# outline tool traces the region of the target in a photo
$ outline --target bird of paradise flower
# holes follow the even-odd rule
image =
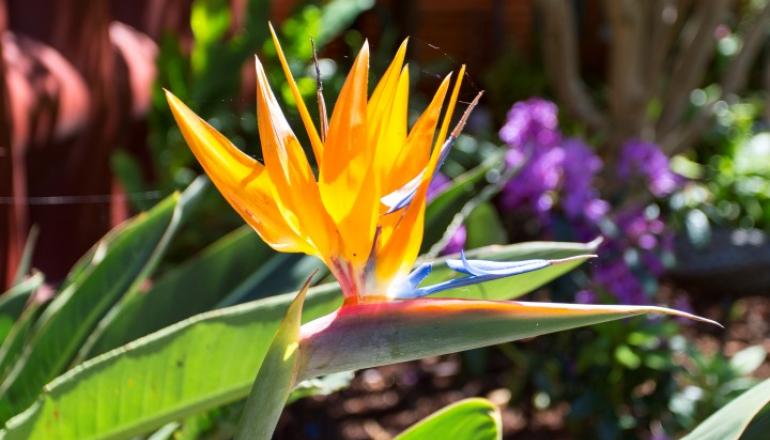
[[[675,315],[709,322],[713,321],[672,309],[650,306],[593,305],[427,298],[446,290],[543,269],[565,261],[540,259],[511,262],[466,259],[464,255],[444,262],[459,277],[426,287],[421,285],[433,267],[432,263],[414,267],[422,241],[427,189],[482,94],[476,96],[450,133],[450,121],[454,113],[465,70],[463,65],[454,80],[451,73],[442,80],[429,104],[410,129],[407,124],[409,68],[404,62],[408,42],[404,40],[372,94],[368,94],[369,46],[364,43],[341,90],[328,123],[322,110],[320,132],[311,118],[274,31],[270,25],[273,41],[317,164],[317,176],[272,91],[260,60],[256,59],[258,129],[265,164],[250,158],[167,90],[168,103],[189,147],[222,195],[264,241],[279,252],[300,252],[320,257],[340,284],[344,299],[341,309],[300,327],[298,317],[307,288],[307,283],[290,309],[284,324],[297,326],[294,330],[280,328],[273,344],[281,345],[275,362],[287,363],[286,390],[302,379],[335,372],[385,364],[478,347],[647,313]],[[268,422],[245,430],[269,437],[281,408],[247,408],[247,413],[273,412]],[[258,377],[252,396],[274,388],[281,380]],[[262,369],[277,374],[268,364],[269,352]],[[576,256],[583,261],[592,255]]]

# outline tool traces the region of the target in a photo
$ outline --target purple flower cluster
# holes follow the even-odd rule
[[[574,139],[567,139],[563,144],[564,155],[563,174],[564,198],[561,204],[567,216],[574,220],[585,219],[594,223],[598,221],[608,213],[610,207],[608,203],[600,198],[598,190],[594,186],[594,176],[601,171],[603,164],[601,160],[582,140]]]
[[[508,113],[506,123],[499,132],[500,137],[503,141],[512,146],[521,146],[527,148],[535,148],[539,147],[548,148],[557,145],[561,140],[561,135],[558,126],[558,109],[554,103],[540,98],[533,98],[515,103]]]
[[[657,197],[661,197],[671,194],[682,184],[681,178],[671,170],[668,157],[663,153],[658,145],[640,140],[629,140],[623,145],[618,166],[618,173],[621,178],[628,179],[638,176],[644,178],[651,193]]]
[[[579,239],[590,239],[603,234],[607,239],[599,252],[602,257],[594,266],[593,286],[616,296],[620,302],[628,304],[642,304],[650,302],[641,276],[656,278],[663,272],[663,265],[660,254],[669,248],[671,239],[657,211],[633,207],[613,213],[610,204],[602,198],[595,181],[603,166],[602,161],[583,140],[574,138],[564,138],[558,126],[558,110],[554,103],[537,98],[515,103],[509,112],[507,122],[500,131],[500,138],[509,146],[505,161],[509,166],[520,168],[516,176],[507,183],[500,198],[501,207],[506,210],[530,210],[536,214],[542,227],[548,228],[556,224],[553,219],[558,216],[564,219],[557,224],[568,224]],[[657,145],[632,139],[623,146],[617,168],[618,184],[630,185],[632,178],[642,177],[651,194],[660,197],[672,193],[681,183],[679,177],[671,171],[668,159]],[[577,294],[576,301],[589,303],[596,301],[596,290],[586,289]]]
[[[595,283],[599,284],[602,288],[616,296],[620,303],[632,305],[640,305],[649,303],[642,284],[639,279],[633,272],[630,266],[621,259],[605,260],[599,263],[594,270],[593,277]]]
[[[641,280],[643,276],[656,278],[662,275],[665,268],[660,254],[671,251],[673,237],[656,211],[634,208],[621,211],[612,216],[612,221],[617,229],[616,233],[605,242],[599,252],[602,256],[594,267],[594,282],[603,289],[614,294],[623,304],[645,304],[650,302],[650,294]]]
[[[506,184],[501,197],[502,206],[508,210],[524,208],[531,208],[545,223],[559,200],[567,216],[574,220],[586,219],[595,222],[607,213],[609,205],[601,199],[593,186],[594,176],[602,169],[602,162],[585,143],[578,139],[563,138],[558,126],[558,109],[554,103],[538,98],[515,103],[509,112],[507,121],[500,131],[500,137],[509,147],[506,157],[507,164],[512,167],[521,167],[517,175]]]

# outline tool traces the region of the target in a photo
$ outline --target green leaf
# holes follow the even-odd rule
[[[739,440],[762,440],[767,438],[767,434],[770,430],[770,409],[766,406],[765,409],[756,416],[741,436]]]
[[[318,45],[322,46],[329,42],[352,23],[361,13],[373,7],[375,2],[374,0],[332,0],[322,8],[321,25],[317,40]]]
[[[284,406],[287,401],[292,390],[297,383],[300,331],[303,304],[313,275],[310,276],[289,307],[286,315],[281,322],[261,365],[246,403],[236,436],[237,440],[270,440],[277,424]]]
[[[34,250],[39,234],[39,228],[34,224],[30,229],[26,240],[13,282],[14,285],[23,281],[25,276],[29,273]]]
[[[6,437],[39,439],[62,438],[127,438],[147,432],[173,421],[244,398],[247,394],[278,325],[296,294],[286,294],[198,315],[87,361],[59,377],[46,386],[46,391],[30,409],[6,423]],[[333,311],[341,302],[341,296],[334,285],[311,289],[304,306],[303,319],[312,319]],[[82,404],[85,402],[104,402],[100,404]]]
[[[686,317],[716,324],[712,321],[675,310],[651,306],[596,305],[439,299],[418,299],[414,300],[348,305],[329,315],[303,326],[303,334],[300,352],[302,359],[299,377],[303,379],[342,371],[353,370],[413,360],[513,341],[645,314],[661,314]]]
[[[457,402],[446,407],[429,416],[411,427],[396,437],[395,440],[494,440],[502,438],[501,416],[497,407],[491,402],[485,399],[477,398],[471,398]]]
[[[729,362],[731,368],[740,376],[746,376],[752,373],[763,364],[767,356],[765,348],[761,345],[754,345],[741,350],[733,355]]]
[[[32,332],[33,326],[42,308],[43,302],[35,300],[34,295],[29,297],[26,306],[13,324],[9,331],[0,348],[0,381],[4,380],[8,374],[13,364],[17,361],[29,339]],[[38,280],[39,285],[42,285],[42,275],[38,273],[35,276]]]
[[[286,404],[288,404],[300,399],[311,396],[326,396],[343,389],[349,386],[354,377],[354,372],[350,371],[344,371],[321,377],[306,380],[299,383],[292,392]]]
[[[42,273],[37,273],[28,277],[12,287],[12,288],[0,295],[0,342],[4,341],[15,322],[21,314],[31,295],[43,284],[44,278]]]
[[[18,360],[0,385],[0,419],[6,420],[32,403],[38,395],[44,384],[63,371],[99,321],[115,302],[132,289],[136,288],[150,272],[166,246],[178,224],[184,204],[178,203],[180,196],[176,194],[159,203],[152,211],[141,214],[131,221],[116,234],[95,247],[87,266],[83,266],[45,310],[35,324],[30,338]]]
[[[487,201],[478,205],[471,213],[468,217],[465,222],[467,234],[466,247],[470,249],[496,244],[501,244],[507,242],[507,237],[506,232],[498,215],[497,211],[492,204]]]
[[[699,425],[681,440],[734,440],[738,439],[758,412],[770,402],[770,379],[766,379],[731,401]]]
[[[278,254],[261,241],[250,227],[246,226],[234,231],[212,244],[199,255],[166,273],[145,294],[133,296],[124,304],[91,351],[91,356],[102,353],[189,317],[212,309],[235,304],[248,300],[291,291],[315,269],[320,269],[322,263],[314,258],[298,255]]]
[[[51,382],[35,405],[6,424],[6,435],[10,438],[125,438],[151,431],[167,423],[246,397],[269,343],[295,294],[285,294],[198,315],[89,360]],[[500,259],[512,256],[566,257],[584,254],[587,245],[533,243],[478,249],[471,254],[491,259]],[[310,289],[304,306],[303,321],[307,322],[331,312],[341,304],[341,295],[335,283]],[[463,293],[469,298],[506,297],[504,292],[489,293],[476,289],[466,289]],[[451,271],[444,267],[436,270],[434,276],[445,279],[451,276]],[[223,360],[213,371],[212,360]],[[106,402],[99,405],[82,405],[83,402]]]
[[[231,19],[230,9],[226,0],[196,0],[192,3],[190,15],[190,27],[194,36],[195,44],[191,56],[191,64],[195,72],[201,72],[208,67],[208,58],[213,46],[222,39],[229,28]]]
[[[93,347],[92,354],[99,354],[119,346],[188,317],[211,309],[255,270],[274,253],[258,237],[250,227],[242,227],[218,240],[207,248],[200,254],[176,268],[169,271],[156,281],[150,290],[144,294],[134,296],[127,301]]]

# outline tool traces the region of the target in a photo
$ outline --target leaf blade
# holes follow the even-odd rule
[[[270,440],[274,431],[283,408],[296,382],[299,353],[298,354],[303,303],[312,278],[312,274],[290,305],[286,315],[281,322],[262,363],[246,403],[236,436],[236,440]]]
[[[394,440],[448,439],[466,440],[494,440],[502,438],[502,429],[501,416],[498,408],[491,402],[485,399],[477,398],[468,398],[450,405],[432,414],[409,428],[397,436]]]
[[[304,379],[337,372],[367,368],[488,346],[645,314],[661,314],[691,318],[716,324],[712,321],[683,312],[654,306],[632,306],[565,304],[554,303],[485,301],[446,299],[417,299],[397,302],[346,305],[334,313],[304,325],[301,352],[303,357],[300,378]]]
[[[34,407],[5,424],[8,438],[123,438],[144,433],[172,421],[245,397],[279,322],[295,294],[285,294],[240,305],[199,314],[87,361],[48,384],[45,393]],[[574,243],[552,247],[542,243],[492,247],[476,250],[468,255],[492,259],[506,259],[513,256],[562,258],[586,253],[586,245]],[[310,289],[304,306],[303,321],[307,322],[331,312],[342,303],[337,284],[327,284]],[[95,417],[92,408],[80,408],[78,402],[100,401],[122,401],[125,406],[117,410],[107,405],[100,405],[99,424],[91,424]],[[208,373],[212,358],[229,360],[225,370],[215,375]],[[487,296],[483,290],[469,289],[460,293],[469,298],[483,298]],[[152,392],[164,398],[141,401],[137,396]],[[451,275],[451,270],[444,268],[432,274],[440,279]],[[136,373],[142,371],[154,372],[139,378]],[[506,298],[504,294],[496,292],[493,297]],[[185,362],[182,368],[177,365],[179,358]],[[174,375],[165,375],[166,371],[179,372]]]
[[[733,440],[738,439],[758,412],[770,402],[770,379],[766,379],[745,392],[713,414],[681,440]]]

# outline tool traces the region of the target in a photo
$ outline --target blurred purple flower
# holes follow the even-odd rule
[[[618,166],[618,174],[623,178],[628,179],[637,175],[643,177],[646,181],[650,192],[657,197],[662,197],[670,194],[682,184],[682,178],[672,171],[669,164],[669,159],[656,144],[639,140],[630,140],[623,145]]]
[[[545,215],[553,206],[553,197],[550,193],[556,190],[561,182],[564,151],[559,148],[551,148],[547,150],[541,150],[530,156],[526,163],[518,173],[505,185],[501,199],[502,205],[507,209],[513,209],[525,206],[530,207],[541,216]]]
[[[465,247],[467,236],[467,231],[465,226],[461,225],[455,232],[440,253],[443,255],[459,253]]]
[[[614,258],[616,259],[600,261],[596,266],[594,273],[594,280],[606,289],[618,299],[621,304],[640,305],[648,303],[642,284],[622,258]]]
[[[536,146],[548,148],[557,144],[561,137],[558,127],[558,109],[555,103],[536,97],[515,103],[507,114],[507,120],[499,133],[501,139],[514,149],[524,152],[528,149],[532,149]]]
[[[528,207],[534,210],[541,220],[545,220],[554,203],[552,192],[556,190],[561,182],[564,151],[557,147],[562,139],[558,127],[558,109],[554,103],[538,98],[531,98],[527,100],[515,103],[508,113],[506,123],[499,132],[500,137],[509,147],[506,157],[506,163],[512,167],[522,167],[514,178],[507,182],[501,198],[501,203],[505,209]]]
[[[597,296],[594,291],[590,290],[584,290],[578,291],[575,295],[575,302],[581,304],[596,304]]]
[[[429,203],[432,200],[447,188],[451,184],[451,180],[444,175],[440,173],[436,173],[431,181],[427,190],[426,198]]]
[[[599,194],[594,185],[594,177],[601,169],[603,165],[601,160],[582,140],[571,138],[564,141],[562,145],[564,152],[563,172],[564,176],[563,187],[564,199],[562,205],[567,216],[573,219],[584,218],[594,223],[607,214],[610,205],[605,201],[599,198]]]
[[[596,186],[596,178],[603,168],[603,162],[582,139],[563,137],[558,126],[558,109],[553,103],[539,98],[532,98],[513,105],[499,134],[508,147],[505,160],[508,166],[520,168],[518,172],[505,186],[500,198],[501,207],[506,210],[527,209],[537,215],[543,228],[559,228],[566,223],[576,238],[590,240],[603,232],[610,235],[599,253],[601,257],[594,267],[593,278],[595,286],[615,296],[622,304],[645,304],[649,302],[643,281],[661,275],[665,267],[659,254],[671,244],[670,235],[654,210],[647,211],[641,208],[628,209],[611,215],[612,206],[602,198]],[[633,177],[643,177],[650,192],[659,197],[671,194],[680,184],[682,179],[671,170],[668,159],[656,144],[633,140],[624,144],[618,164],[617,174],[627,181]],[[583,303],[596,302],[596,290],[584,290],[576,293],[576,301]],[[608,218],[616,227],[616,232],[607,232],[603,220]],[[562,221],[554,221],[560,213]]]
[[[639,208],[625,210],[618,214],[614,220],[621,233],[621,238],[630,245],[649,251],[658,248],[660,243],[660,239],[665,232],[665,223],[658,217],[650,218],[643,209]]]

